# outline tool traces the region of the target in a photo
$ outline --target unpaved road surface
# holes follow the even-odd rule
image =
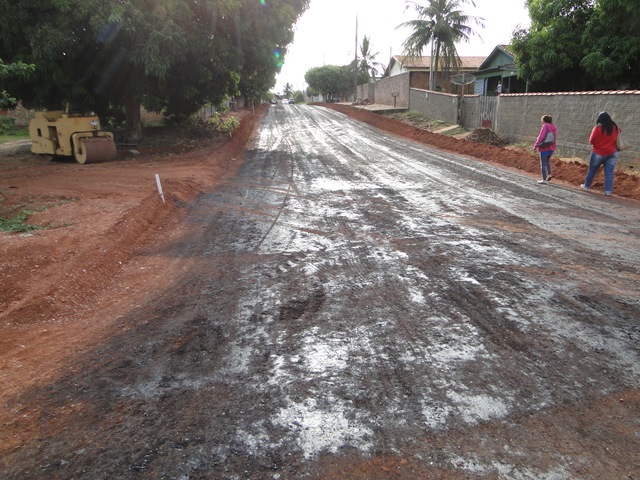
[[[4,437],[0,470],[2,478],[421,479],[640,479],[640,209],[637,201],[586,193],[566,184],[537,185],[531,176],[393,136],[322,107],[301,105],[271,106],[250,143],[243,166],[189,206],[188,226],[167,245],[141,254],[164,258],[170,265],[189,265],[117,317],[116,327],[102,342],[69,357],[69,366],[52,382],[38,382],[5,401],[4,427],[16,433],[12,444]]]

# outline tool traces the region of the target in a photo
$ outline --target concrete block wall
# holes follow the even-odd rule
[[[410,110],[419,112],[432,119],[442,121],[453,124],[457,124],[457,109],[458,97],[455,95],[442,93],[419,89],[411,89],[410,94],[410,99],[409,108]]]
[[[462,125],[467,129],[472,130],[481,126],[481,99],[483,98],[478,95],[463,95],[462,118]]]
[[[633,146],[619,154],[619,166],[640,168],[640,91],[613,91],[609,92],[577,92],[526,94],[511,94],[499,96],[497,114],[494,130],[500,135],[505,137],[512,143],[534,143],[541,126],[540,116],[547,114],[551,115],[558,130],[558,154],[565,157],[574,156],[587,161],[591,150],[589,138],[592,129],[595,125],[597,114],[602,111],[607,111],[623,131],[627,142]]]
[[[623,130],[625,138],[632,148],[619,153],[619,166],[640,170],[640,91],[596,91],[592,92],[575,92],[508,94],[499,96],[492,130],[514,143],[533,144],[541,127],[540,118],[546,114],[551,115],[558,130],[558,156],[577,157],[587,161],[591,151],[589,136],[599,112],[607,111]],[[400,75],[385,78],[375,83],[375,97],[371,100],[378,104],[394,105],[392,93],[398,93],[396,108],[406,108],[420,112],[430,118],[453,124],[457,123],[457,96],[412,87],[410,73]],[[473,129],[481,126],[482,97],[466,94],[463,98],[462,122],[465,128]]]
[[[396,75],[391,77],[386,77],[375,83],[375,103],[393,106],[394,104],[398,108],[409,108],[410,78],[410,73],[405,73],[400,75]],[[394,94],[398,95],[395,99],[395,104],[394,101]]]
[[[375,103],[375,83],[370,83],[357,86],[357,100],[363,99],[367,99],[374,103]]]
[[[423,114],[429,118],[442,121],[453,124],[457,124],[457,108],[459,96],[451,94],[430,91],[422,89],[412,88],[410,92],[410,98],[409,109]],[[480,126],[480,97],[477,95],[465,95],[463,98],[462,119],[462,123],[465,128],[474,129]]]

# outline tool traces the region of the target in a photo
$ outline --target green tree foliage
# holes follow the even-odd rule
[[[368,83],[368,78],[366,72],[360,68],[358,71],[357,80],[354,76],[355,58],[349,65],[341,66],[330,65],[312,68],[305,73],[305,80],[309,87],[308,92],[318,92],[322,94],[325,100],[339,100],[342,98],[347,98],[354,93],[355,81],[359,84]]]
[[[528,0],[527,4],[532,23],[530,28],[515,31],[511,47],[516,55],[519,77],[529,81],[533,90],[545,91],[564,90],[574,91],[579,90],[633,88],[640,88],[640,14],[636,0]]]
[[[557,90],[571,89],[584,83],[584,73],[579,66],[582,55],[582,36],[590,17],[593,6],[593,0],[528,0],[527,4],[532,23],[530,29],[516,31],[511,45],[517,60],[519,77],[539,86],[546,85],[548,89]]]
[[[275,76],[280,70],[289,45],[293,40],[294,36],[293,27],[299,17],[308,7],[309,0],[279,0],[275,1],[245,0],[242,4],[241,14],[237,19],[237,27],[239,31],[237,42],[239,46],[238,53],[242,59],[241,64],[239,90],[241,94],[250,99],[257,98],[263,93],[268,92],[275,84]]]
[[[425,5],[411,0],[407,0],[405,10],[414,10],[418,18],[403,23],[397,28],[408,27],[414,31],[404,42],[405,54],[413,56],[422,56],[423,50],[432,43],[433,50],[431,54],[434,58],[434,71],[442,71],[446,73],[452,70],[457,71],[460,65],[460,61],[455,44],[462,42],[468,42],[475,33],[470,24],[474,23],[483,28],[484,19],[465,14],[461,9],[463,4],[469,3],[475,6],[474,0],[428,0]]]
[[[305,73],[305,81],[313,90],[322,94],[325,100],[331,99],[335,96],[339,96],[341,75],[342,71],[341,67],[333,65],[329,65],[325,66],[312,68]]]
[[[31,82],[16,82],[15,95],[29,106],[59,109],[66,100],[77,110],[93,110],[103,115],[111,109],[126,109],[127,129],[132,140],[140,137],[140,104],[171,115],[182,116],[195,112],[204,103],[218,104],[224,97],[242,92],[255,99],[275,83],[275,73],[280,69],[287,42],[291,42],[293,24],[309,4],[307,0],[101,0],[0,0],[0,57],[13,62],[20,60],[37,65]]]
[[[593,78],[593,88],[625,88],[636,89],[640,88],[640,12],[637,0],[609,0],[597,2],[592,16],[583,35],[584,55],[579,65]]]
[[[289,83],[287,82],[284,87],[283,90],[283,96],[286,98],[290,98],[292,95],[294,91],[293,86]]]
[[[20,62],[9,64],[5,64],[0,58],[0,108],[10,108],[16,105],[17,100],[9,94],[9,92],[5,89],[4,84],[6,81],[12,78],[27,78],[34,71],[34,66]]]

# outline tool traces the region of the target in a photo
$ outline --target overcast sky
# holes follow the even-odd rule
[[[326,65],[346,65],[353,60],[356,43],[356,15],[358,20],[358,38],[359,46],[364,35],[369,36],[372,46],[372,52],[378,52],[376,60],[386,66],[389,62],[390,56],[402,54],[402,44],[412,31],[395,28],[403,22],[417,18],[412,10],[405,12],[405,0],[311,0],[309,8],[295,26],[295,38],[288,51],[274,91],[280,93],[286,83],[290,83],[296,91],[306,88],[303,75],[311,68]],[[474,27],[482,38],[474,37],[469,44],[458,44],[459,56],[488,56],[496,45],[509,43],[513,30],[519,26],[528,27],[530,22],[524,0],[501,1],[497,0],[475,0],[475,9],[470,4],[464,7],[469,15],[484,18],[485,28]],[[431,53],[426,51],[422,55]]]

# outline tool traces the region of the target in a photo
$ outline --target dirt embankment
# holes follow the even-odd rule
[[[243,122],[233,137],[223,136],[207,139],[172,138],[166,131],[162,142],[119,152],[118,159],[109,163],[81,165],[71,161],[48,161],[30,153],[0,155],[0,217],[9,218],[23,211],[33,212],[26,221],[39,229],[26,233],[0,232],[0,340],[0,352],[15,352],[16,345],[26,345],[17,357],[25,366],[41,364],[37,374],[44,379],[57,362],[53,349],[84,348],[95,331],[110,327],[94,318],[107,309],[113,316],[126,310],[184,268],[177,259],[168,259],[140,253],[185,233],[187,227],[181,223],[185,204],[201,192],[212,188],[240,163],[248,141],[261,115],[245,111],[237,113]],[[11,369],[9,380],[7,370],[0,368],[0,381],[17,386],[25,379],[13,378],[19,371]],[[165,200],[161,199],[156,186],[155,174],[160,174]],[[56,338],[65,340],[66,345],[59,345]],[[0,366],[9,360],[0,356]],[[70,324],[80,329],[69,329]]]

